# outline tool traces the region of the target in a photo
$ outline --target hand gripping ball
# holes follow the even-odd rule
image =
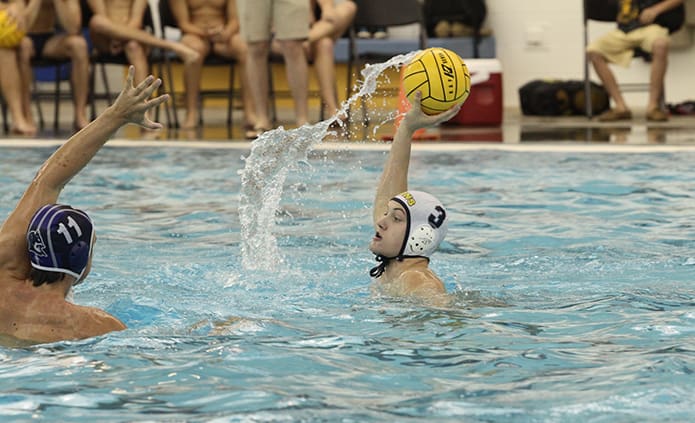
[[[422,93],[421,106],[424,113],[432,115],[446,111],[453,106],[466,100],[470,92],[471,85],[470,74],[463,60],[453,51],[442,48],[428,48],[419,53],[404,69],[402,79],[403,89],[407,97],[412,99],[416,91],[420,90]]]

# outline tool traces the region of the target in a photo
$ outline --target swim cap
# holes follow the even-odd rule
[[[92,249],[93,227],[91,220],[85,212],[65,205],[51,204],[42,207],[35,213],[30,223],[27,234],[28,249],[32,268],[40,270],[65,273],[76,278],[79,283],[89,261]]]
[[[430,194],[419,191],[405,191],[391,199],[402,205],[406,211],[408,224],[406,230],[406,234],[398,258],[413,257],[429,257],[437,248],[446,235],[448,225],[446,212],[440,201]]]

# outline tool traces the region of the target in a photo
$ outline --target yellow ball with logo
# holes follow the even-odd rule
[[[465,63],[457,53],[447,49],[434,47],[426,49],[416,55],[404,69],[402,77],[403,91],[408,98],[412,99],[416,91],[422,91],[421,105],[423,112],[429,115],[433,115],[446,111],[456,104],[463,103],[470,93],[471,84],[470,75]]]
[[[25,32],[19,28],[14,20],[10,18],[6,10],[0,10],[0,48],[13,48],[17,46],[25,35]]]

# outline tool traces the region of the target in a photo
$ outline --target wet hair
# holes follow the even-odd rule
[[[41,270],[32,267],[30,275],[34,287],[38,287],[44,284],[50,284],[56,282],[58,282],[64,278],[67,274],[60,272],[56,272]]]

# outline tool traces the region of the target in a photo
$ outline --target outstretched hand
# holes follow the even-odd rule
[[[136,86],[133,85],[134,73],[134,66],[129,66],[128,73],[125,84],[121,92],[111,107],[116,115],[120,117],[128,123],[133,123],[148,129],[161,129],[163,125],[148,118],[146,112],[158,106],[168,100],[169,96],[166,94],[150,99],[151,95],[162,83],[161,79],[156,79],[151,75],[141,82]]]
[[[454,117],[459,111],[463,103],[460,103],[441,113],[433,115],[428,115],[423,112],[420,104],[422,96],[422,92],[417,90],[412,98],[408,97],[411,107],[405,115],[400,125],[404,125],[411,130],[415,130],[426,127],[434,126],[447,121]]]

